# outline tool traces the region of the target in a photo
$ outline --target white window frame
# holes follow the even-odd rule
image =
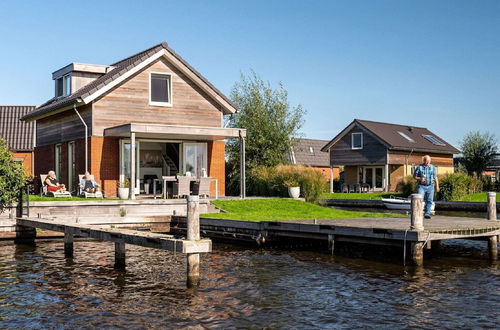
[[[356,133],[351,133],[351,149],[354,150],[358,150],[363,149],[363,133],[361,132],[354,132]],[[359,147],[355,147],[354,144],[354,135],[360,135],[361,137],[361,146]]]
[[[151,106],[172,107],[173,101],[172,96],[173,98],[172,86],[173,74],[168,72],[150,72],[149,75],[149,105]],[[152,75],[158,75],[169,76],[169,102],[162,102],[152,101],[151,97],[152,95],[151,80],[152,82]]]

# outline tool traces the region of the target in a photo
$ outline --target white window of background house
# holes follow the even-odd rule
[[[158,73],[150,73],[150,105],[161,106],[172,106],[172,78],[170,74]]]
[[[363,133],[352,133],[351,138],[352,149],[362,149],[363,147]]]

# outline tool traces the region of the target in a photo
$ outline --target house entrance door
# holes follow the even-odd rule
[[[130,140],[121,140],[120,143],[120,182],[124,182],[126,178],[130,179],[131,173],[130,155],[131,145]],[[139,157],[138,158],[140,147],[140,142],[136,140],[136,164],[135,162],[136,169],[135,171],[136,175],[135,194],[139,194],[140,180],[139,181],[140,176]]]

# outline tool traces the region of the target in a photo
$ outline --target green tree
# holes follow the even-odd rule
[[[267,166],[274,166],[287,162],[287,155],[295,142],[295,138],[299,137],[299,131],[303,124],[305,111],[301,105],[291,107],[288,101],[288,93],[281,82],[274,90],[269,83],[262,80],[253,70],[249,76],[242,74],[239,82],[234,85],[231,92],[231,99],[239,110],[236,114],[230,116],[225,124],[229,127],[247,128],[246,151],[246,167],[248,171],[260,165]],[[229,194],[236,194],[239,190],[239,165],[240,159],[239,155],[240,147],[238,141],[232,140],[227,143],[227,153],[228,159],[226,171],[228,180],[227,185]]]
[[[22,164],[13,160],[12,155],[5,140],[0,138],[0,214],[9,206],[16,202],[20,188],[24,186],[27,178]]]
[[[489,133],[481,133],[478,131],[474,131],[467,134],[463,139],[460,146],[463,156],[462,162],[469,175],[473,175],[474,173],[479,177],[481,177],[483,172],[485,171],[488,165],[492,161],[497,149],[496,144],[497,142],[495,136]]]

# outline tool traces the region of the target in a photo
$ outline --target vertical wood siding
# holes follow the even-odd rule
[[[219,109],[219,105],[212,101],[210,97],[173,66],[162,58],[152,64],[116,88],[94,102],[93,121],[93,135],[102,136],[105,128],[133,122],[140,123],[151,123],[171,125],[221,127],[222,113]],[[167,73],[172,75],[172,107],[153,106],[149,105],[149,77],[151,72]]]

